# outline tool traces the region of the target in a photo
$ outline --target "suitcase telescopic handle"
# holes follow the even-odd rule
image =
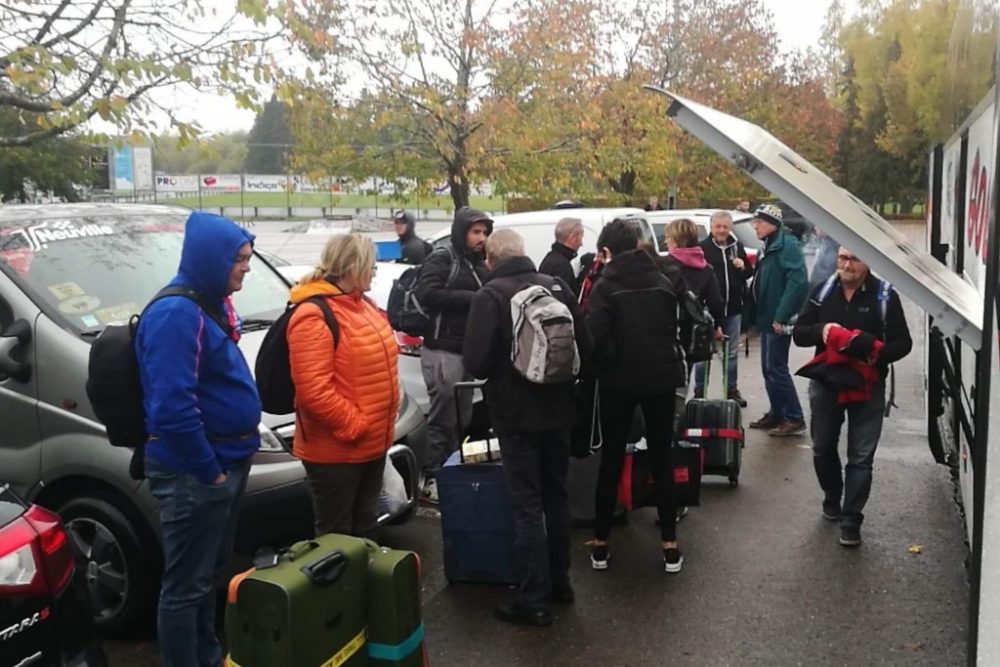
[[[320,558],[299,569],[315,586],[328,586],[337,581],[342,575],[348,564],[348,559],[342,551],[335,551]]]

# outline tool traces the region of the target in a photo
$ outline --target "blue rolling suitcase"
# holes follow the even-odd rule
[[[490,583],[514,583],[513,558],[514,523],[509,494],[501,462],[494,459],[491,450],[487,449],[488,461],[480,463],[464,463],[461,447],[449,457],[436,476],[442,529],[445,576],[449,582]],[[482,382],[465,382],[456,384],[456,392],[482,387]]]

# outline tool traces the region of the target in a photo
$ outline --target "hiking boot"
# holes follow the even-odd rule
[[[498,619],[513,624],[541,627],[551,625],[553,618],[551,613],[548,609],[542,608],[534,609],[522,607],[516,604],[510,604],[508,605],[500,605],[495,610],[495,614]]]
[[[837,521],[840,519],[841,511],[840,503],[834,499],[829,501],[824,501],[822,507],[822,514],[823,518],[829,521]]]
[[[429,503],[435,504],[439,503],[438,491],[435,478],[428,478],[425,482],[421,491],[421,495],[422,499]]]
[[[664,549],[663,552],[665,573],[678,573],[681,571],[683,563],[683,556],[679,549],[675,547],[674,548]]]
[[[741,394],[738,389],[734,389],[728,392],[728,399],[736,401],[741,408],[745,408],[748,404],[745,398]]]
[[[603,571],[608,569],[608,563],[610,556],[608,544],[599,545],[595,545],[591,546],[591,552],[590,556],[592,567],[595,570]]]
[[[749,424],[749,428],[754,429],[762,429],[760,430],[772,429],[778,426],[781,423],[769,413],[768,413],[759,419]]]
[[[799,436],[805,434],[806,430],[805,422],[800,420],[787,420],[768,431],[768,435],[775,437],[784,437]]]
[[[860,527],[842,526],[841,525],[839,541],[840,545],[845,547],[852,548],[860,546],[862,542]]]

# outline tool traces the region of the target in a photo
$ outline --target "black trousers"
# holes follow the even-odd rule
[[[545,606],[553,588],[569,587],[570,541],[570,517],[566,484],[569,463],[570,433],[568,428],[539,432],[524,432],[513,434],[503,434],[499,437],[504,471],[511,497],[515,523],[514,555],[519,587],[514,604],[527,608],[537,608]]]
[[[602,387],[600,393],[601,424],[604,439],[595,502],[595,538],[603,542],[608,539],[617,498],[617,488],[624,462],[627,436],[637,406],[642,408],[646,429],[645,436],[652,468],[662,541],[674,541],[676,537],[676,499],[670,467],[670,449],[672,441],[675,406],[675,392],[651,395],[637,395]]]
[[[303,462],[312,496],[315,518],[316,536],[329,533],[343,534],[372,539],[376,536],[379,500],[382,488],[385,456],[370,462],[360,463],[327,464]]]

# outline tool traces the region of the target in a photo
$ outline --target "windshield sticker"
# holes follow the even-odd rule
[[[73,298],[74,297],[84,296],[86,293],[79,285],[74,282],[67,282],[54,285],[48,287],[49,291],[60,301]]]
[[[84,326],[91,328],[99,326],[99,320],[95,317],[91,315],[84,315],[80,317],[80,319]]]
[[[70,220],[54,222],[44,222],[24,228],[15,228],[4,231],[4,236],[8,237],[7,244],[10,237],[20,237],[27,245],[30,252],[38,252],[47,248],[50,243],[66,240],[114,235],[114,229],[109,226],[97,224],[79,224]]]
[[[94,296],[85,294],[80,296],[74,297],[61,301],[58,305],[58,309],[63,313],[69,315],[80,315],[92,312],[98,309],[101,305],[101,300]]]
[[[99,310],[94,314],[104,325],[121,325],[126,323],[131,319],[132,315],[137,314],[139,310],[136,304],[130,302]]]

